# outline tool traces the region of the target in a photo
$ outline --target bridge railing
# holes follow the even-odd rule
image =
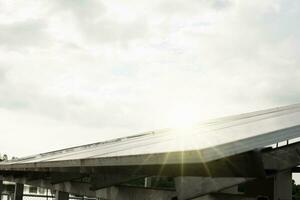
[[[23,200],[55,200],[55,195],[47,195],[31,194],[23,194]],[[70,195],[69,200],[96,200],[96,198],[85,197],[81,197],[71,196]],[[13,200],[13,194],[6,193],[2,193],[1,195],[1,199],[0,200]]]

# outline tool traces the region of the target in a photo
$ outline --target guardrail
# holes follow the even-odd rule
[[[31,194],[23,194],[23,200],[55,200],[55,195],[47,195]],[[71,196],[70,195],[69,200],[95,200],[98,198],[85,197]],[[1,194],[1,198],[0,200],[13,200],[13,194],[3,193]]]

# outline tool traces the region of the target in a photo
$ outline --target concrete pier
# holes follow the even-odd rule
[[[0,180],[0,196],[2,193],[4,188],[3,181],[4,180]]]
[[[69,193],[60,191],[56,191],[55,200],[69,200]]]
[[[292,174],[290,170],[282,172],[281,172],[274,176],[269,178],[256,180],[245,184],[245,194],[251,196],[257,197],[259,196],[268,198],[271,200],[292,200]]]
[[[16,183],[15,188],[14,196],[14,200],[23,200],[23,197],[24,185],[19,183]]]

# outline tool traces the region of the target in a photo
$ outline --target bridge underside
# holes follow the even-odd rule
[[[2,180],[15,182],[19,185],[25,184],[47,188],[62,192],[57,194],[57,198],[63,198],[65,193],[80,195],[101,197],[103,199],[139,199],[143,196],[143,199],[231,199],[252,199],[258,196],[268,196],[270,200],[279,197],[282,199],[291,199],[291,172],[300,162],[300,143],[295,143],[278,148],[266,148],[261,150],[251,151],[244,153],[205,163],[174,164],[156,165],[105,166],[105,167],[88,166],[72,167],[59,167],[31,168],[1,169],[0,174],[0,179]],[[262,186],[267,189],[261,190]]]

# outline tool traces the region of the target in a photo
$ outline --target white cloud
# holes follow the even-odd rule
[[[23,21],[19,22],[16,22],[8,24],[0,24],[0,47],[2,47],[9,51],[11,49],[16,50],[26,48],[31,48],[32,46],[36,46],[45,45],[45,43],[49,43],[49,41],[45,41],[45,39],[49,39],[45,31],[43,30],[45,25],[40,21]]]
[[[298,90],[300,72],[299,67],[299,29],[297,23],[299,16],[299,4],[296,0],[284,1],[213,1],[204,0],[187,2],[183,1],[140,1],[132,0],[126,3],[119,1],[76,1],[58,0],[52,1],[17,3],[11,2],[0,5],[0,118],[5,122],[0,128],[1,136],[9,140],[13,137],[19,137],[18,145],[25,148],[21,150],[13,150],[8,146],[1,146],[0,151],[18,155],[25,154],[100,140],[168,126],[170,116],[178,108],[194,108],[194,114],[201,120],[212,117],[298,102],[300,94]],[[28,148],[21,141],[25,139],[35,139],[44,136]],[[61,135],[62,141],[57,143],[56,135]]]

